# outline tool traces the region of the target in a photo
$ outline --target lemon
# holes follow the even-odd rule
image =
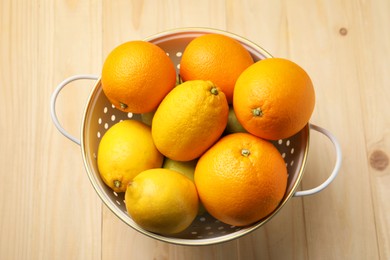
[[[128,185],[125,195],[126,208],[129,214],[132,218],[139,226],[148,231],[164,235],[178,233],[184,230],[191,225],[197,214],[198,208],[198,197],[195,185],[191,180],[180,173],[172,170],[160,168],[146,170],[140,173]]]
[[[224,93],[210,81],[198,80],[187,81],[177,86],[167,94],[157,109],[152,122],[152,134],[153,140],[158,150],[168,158],[179,161],[189,161],[197,158],[207,150],[211,145],[217,141],[223,132],[227,123],[229,107]]]
[[[225,133],[228,134],[240,132],[247,132],[239,122],[235,114],[233,106],[229,106],[229,110],[227,126],[226,125]]]
[[[147,169],[161,167],[164,157],[156,148],[152,139],[150,127],[136,120],[125,120],[115,124],[109,128],[102,138],[98,148],[97,159],[98,169],[103,182],[116,192],[125,192],[128,183],[139,173]]]
[[[146,125],[151,126],[153,117],[155,113],[155,110],[147,113],[145,113],[141,114],[141,122],[145,123]]]
[[[162,167],[168,169],[174,170],[183,174],[187,177],[194,181],[194,173],[197,161],[197,160],[186,161],[184,162],[180,161],[176,161],[169,158],[165,158],[164,162]]]

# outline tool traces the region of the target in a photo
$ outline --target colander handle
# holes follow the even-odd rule
[[[320,185],[314,188],[307,190],[301,191],[297,191],[294,195],[295,197],[299,197],[303,196],[312,195],[321,191],[327,187],[335,178],[337,176],[341,166],[342,158],[342,154],[341,147],[338,141],[334,135],[332,133],[325,129],[321,127],[311,124],[310,125],[310,129],[312,129],[325,135],[333,144],[335,149],[336,155],[336,160],[335,165],[331,174],[330,175],[327,180],[326,180]]]
[[[77,144],[80,145],[80,140],[76,138],[67,132],[62,126],[59,121],[57,117],[56,110],[56,101],[58,96],[60,92],[65,86],[74,81],[82,79],[98,80],[99,77],[95,75],[86,74],[82,74],[80,75],[75,75],[68,78],[62,81],[56,88],[52,94],[51,98],[50,107],[51,117],[55,125],[60,132],[66,137]]]

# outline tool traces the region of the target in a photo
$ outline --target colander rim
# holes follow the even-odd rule
[[[84,109],[81,128],[81,138],[80,143],[84,166],[87,172],[88,177],[93,187],[100,198],[107,207],[120,219],[125,223],[140,233],[157,240],[173,244],[180,245],[199,246],[212,245],[227,242],[239,238],[252,232],[268,222],[276,215],[293,196],[297,189],[302,179],[306,163],[309,146],[310,135],[309,122],[298,134],[305,132],[304,138],[306,138],[303,143],[305,147],[301,164],[295,181],[290,191],[286,193],[283,199],[279,205],[271,214],[259,221],[251,225],[233,233],[229,233],[218,237],[193,239],[172,237],[164,236],[147,231],[138,226],[130,217],[120,210],[118,210],[117,205],[111,201],[109,197],[96,179],[94,172],[89,166],[88,152],[89,152],[86,142],[86,138],[85,131],[87,131],[86,126],[87,117],[91,108],[94,97],[102,92],[101,87],[101,77],[99,77],[91,91]],[[145,41],[153,41],[160,38],[191,33],[221,33],[233,37],[253,49],[263,54],[267,58],[272,58],[272,55],[256,44],[238,35],[232,33],[217,29],[198,27],[185,27],[161,32],[144,38]]]

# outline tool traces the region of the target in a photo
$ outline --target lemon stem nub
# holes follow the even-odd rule
[[[122,109],[126,109],[128,106],[125,104],[120,102],[120,106]]]
[[[252,109],[252,112],[253,116],[260,117],[264,116],[263,115],[263,113],[261,109],[262,108],[254,108],[256,109]]]
[[[250,155],[250,151],[247,149],[242,149],[241,152],[242,155],[246,157],[248,157]]]
[[[210,92],[214,95],[218,95],[218,93],[219,93],[217,88],[216,87],[212,87],[210,90]]]
[[[117,189],[118,188],[121,186],[121,181],[117,180],[114,180],[114,185]]]

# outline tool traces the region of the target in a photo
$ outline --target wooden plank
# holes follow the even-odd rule
[[[1,124],[0,164],[2,164],[0,188],[2,192],[0,227],[0,259],[100,259],[100,205],[84,171],[79,147],[62,136],[55,128],[50,119],[49,104],[50,96],[56,84],[66,77],[80,72],[93,72],[100,62],[100,37],[100,29],[96,25],[101,18],[99,8],[87,2],[31,1],[5,1],[0,2],[1,17],[0,80]],[[80,119],[89,85],[79,85],[82,90],[76,88],[60,97],[61,101],[57,108],[62,121],[74,134],[79,135]],[[90,52],[98,52],[93,57]]]
[[[336,135],[340,141],[344,154],[344,162],[339,176],[331,186],[317,195],[305,198],[303,203],[309,259],[319,259],[325,255],[330,259],[378,259],[376,232],[370,187],[367,184],[369,180],[366,158],[364,123],[360,114],[361,110],[360,87],[362,83],[357,76],[359,72],[354,64],[359,64],[363,58],[359,55],[361,42],[359,31],[360,24],[364,22],[360,15],[364,7],[352,2],[345,3],[333,1],[325,2],[313,2],[302,1],[286,4],[286,21],[289,35],[288,42],[288,57],[304,67],[311,76],[316,88],[317,97],[316,108],[311,122],[326,128]],[[334,151],[327,141],[316,133],[312,138],[307,174],[303,181],[303,188],[313,188],[328,177],[334,163]],[[344,30],[351,32],[345,35]]]
[[[43,259],[67,257],[77,259],[95,259],[100,258],[101,250],[101,203],[89,181],[81,158],[80,147],[61,136],[55,128],[51,128],[51,149],[46,150],[48,154],[56,154],[46,172],[50,177],[41,199],[45,201],[49,197],[47,204],[36,218],[36,226],[47,226],[41,235],[39,247],[42,251],[35,251],[38,255],[42,254]],[[47,31],[40,29],[47,39],[46,43],[50,49],[51,64],[46,64],[53,69],[44,68],[44,71],[51,71],[52,76],[47,94],[52,92],[54,85],[69,76],[82,73],[97,73],[101,60],[101,29],[100,25],[101,15],[101,7],[90,2],[69,1],[65,2],[56,1],[52,4],[45,2],[47,9],[42,11],[38,16],[52,19],[52,21],[38,20],[38,26],[53,23]],[[82,115],[87,98],[94,82],[82,81],[71,85],[63,91],[58,99],[58,113],[61,121],[66,129],[76,137],[80,136],[80,131]],[[50,246],[54,241],[62,241],[54,246]],[[51,13],[51,16],[43,16],[45,12]],[[40,79],[41,85],[45,79]]]
[[[126,41],[133,40],[139,40],[151,35],[167,30],[184,27],[209,27],[225,29],[225,16],[224,14],[225,6],[223,1],[178,1],[134,1],[130,2],[122,1],[117,1],[113,3],[107,0],[103,2],[103,59],[116,46]]]
[[[390,98],[390,81],[388,74],[390,63],[390,35],[387,33],[390,22],[390,3],[387,1],[377,1],[370,3],[361,3],[359,13],[360,20],[356,22],[362,30],[357,35],[359,42],[356,46],[355,52],[359,58],[356,65],[362,104],[362,114],[364,126],[367,151],[365,160],[369,166],[369,182],[371,189],[378,243],[378,247],[380,259],[390,259],[390,217],[389,219],[390,205],[389,197],[390,195],[390,169],[389,165],[390,147],[390,131],[389,133],[390,120],[388,116],[388,106]]]

